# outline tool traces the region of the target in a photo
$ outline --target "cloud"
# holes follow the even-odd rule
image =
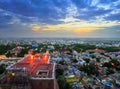
[[[103,30],[110,27],[120,25],[118,23],[114,22],[94,22],[94,23],[90,21],[83,21],[79,22],[74,22],[70,23],[56,24],[52,25],[48,24],[43,25],[37,24],[31,24],[30,26],[33,31],[44,31],[42,32],[51,31],[57,31],[55,32],[59,31],[63,31],[63,30],[69,33],[70,32],[77,34],[82,33],[89,33],[93,32],[97,30]]]
[[[78,14],[78,9],[77,8],[74,4],[70,3],[71,4],[67,7],[66,11],[67,9],[66,14],[66,18],[69,17],[67,18],[72,17],[78,16],[79,12]]]
[[[96,30],[100,29],[101,31],[101,28],[75,28],[74,31],[76,34],[80,34],[94,32],[92,31]]]
[[[41,36],[47,35],[46,34],[46,33],[51,36],[65,33],[64,35],[66,34],[72,36],[73,33],[76,37],[76,33],[85,33],[89,36],[95,35],[95,33],[101,32],[102,35],[104,30],[106,32],[107,35],[108,31],[112,32],[111,33],[110,35],[116,35],[115,31],[117,29],[112,27],[120,26],[120,1],[118,0],[0,0],[0,30],[4,33],[8,32],[8,33],[13,34],[8,31],[11,31],[8,29],[13,29],[13,31],[20,35],[20,32],[25,32],[21,34],[29,35],[30,32],[30,35],[38,36],[40,35],[35,35],[42,33]],[[14,30],[17,29],[19,25],[19,30]],[[120,27],[116,28],[119,29]],[[109,29],[107,30],[104,29]]]
[[[31,27],[33,31],[39,31],[41,27],[37,25],[34,25]]]
[[[70,18],[86,20],[95,19],[96,15],[97,16],[103,15],[109,13],[114,9],[120,9],[116,7],[120,4],[116,4],[120,2],[116,0],[113,1],[109,0],[102,1],[100,0],[82,0],[50,0],[49,1],[43,0],[7,0],[3,1],[4,0],[0,1],[0,8],[10,12],[24,16],[31,17],[36,17],[39,22],[50,23],[54,24],[58,22],[58,24],[62,22],[56,21],[61,18],[64,23],[63,19],[68,19]],[[63,4],[64,2],[64,6]],[[66,20],[65,21],[66,23]]]
[[[120,13],[116,13],[118,14],[112,14],[104,18],[107,20],[113,21],[117,21],[120,22]]]

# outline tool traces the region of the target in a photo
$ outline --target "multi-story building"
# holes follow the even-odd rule
[[[57,83],[55,79],[55,64],[50,63],[50,58],[49,54],[43,54],[41,55],[38,54],[34,55],[29,55],[26,57],[22,59],[17,63],[8,67],[6,72],[4,76],[1,80],[0,83],[0,87],[3,89],[58,89],[58,87]]]

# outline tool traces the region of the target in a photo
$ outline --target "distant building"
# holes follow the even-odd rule
[[[0,59],[6,58],[6,56],[4,55],[0,55]]]
[[[106,51],[101,49],[95,48],[97,49],[87,50],[88,52],[92,52],[103,53]]]

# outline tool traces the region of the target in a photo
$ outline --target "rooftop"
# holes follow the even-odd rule
[[[53,73],[52,75],[54,69],[52,68],[54,68],[54,64],[50,64],[49,62],[50,56],[46,54],[41,55],[36,57],[35,55],[29,55],[26,57],[22,59],[21,60],[21,61],[16,64],[15,64],[9,68],[13,69],[17,69],[15,70],[20,69],[22,69],[26,71],[30,74],[30,76],[34,78],[39,78],[37,79],[42,78],[52,78],[53,76],[52,77]]]

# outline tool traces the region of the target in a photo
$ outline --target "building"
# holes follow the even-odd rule
[[[41,55],[37,54],[33,55],[31,54],[22,59],[17,63],[8,67],[7,70],[7,71],[4,76],[1,80],[0,83],[1,83],[0,86],[2,89],[58,89],[58,87],[57,83],[55,79],[55,64],[51,64],[50,62],[50,58],[49,54],[45,53],[47,54],[43,54]]]
[[[0,59],[6,58],[6,56],[4,55],[0,55]]]
[[[93,49],[89,50],[86,51],[90,52],[94,52],[101,53],[105,53],[105,50],[100,49],[96,48],[96,49],[91,50]]]

